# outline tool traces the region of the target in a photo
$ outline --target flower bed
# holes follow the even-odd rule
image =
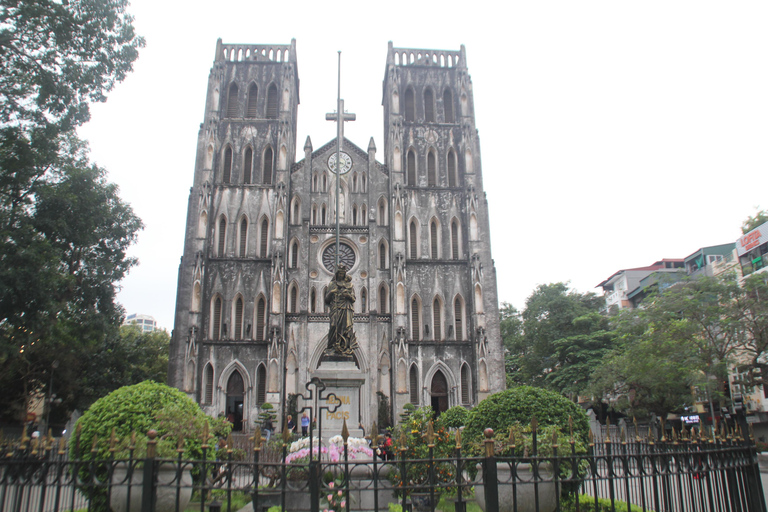
[[[312,452],[313,458],[317,457],[319,448],[320,458],[333,462],[338,462],[343,460],[344,456],[344,448],[343,439],[339,434],[329,439],[326,446],[318,446],[319,442],[317,438],[312,439]],[[289,447],[289,453],[284,462],[288,463],[300,464],[308,462],[310,453],[310,439],[307,437],[294,442]],[[350,437],[347,442],[348,448],[348,456],[349,460],[372,458],[373,453],[366,439]]]

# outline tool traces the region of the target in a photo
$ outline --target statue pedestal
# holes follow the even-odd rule
[[[346,420],[350,435],[359,435],[357,426],[365,420],[363,412],[368,405],[368,397],[362,395],[365,388],[365,379],[354,361],[322,361],[314,375],[321,379],[326,386],[323,396],[327,397],[330,394],[335,394],[336,398],[330,397],[323,400],[317,405],[326,406],[338,405],[334,413],[324,409],[319,412],[322,420],[323,437],[328,438],[341,433],[344,420]]]

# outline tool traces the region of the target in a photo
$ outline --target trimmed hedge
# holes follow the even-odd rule
[[[553,425],[559,427],[563,433],[569,433],[569,417],[573,418],[574,432],[584,442],[588,442],[589,424],[587,416],[583,409],[560,394],[540,388],[521,386],[496,393],[486,398],[470,411],[464,432],[464,439],[477,442],[481,440],[484,429],[491,428],[497,433],[508,432],[511,425],[517,424],[528,427],[534,415],[540,427]]]

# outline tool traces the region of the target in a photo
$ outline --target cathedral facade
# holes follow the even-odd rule
[[[193,184],[190,190],[184,250],[179,269],[177,299],[169,365],[169,381],[197,401],[209,415],[233,415],[236,430],[252,430],[261,407],[269,401],[281,414],[292,393],[306,395],[305,384],[317,376],[336,394],[340,410],[323,417],[324,427],[338,428],[342,420],[369,428],[388,397],[387,415],[396,419],[405,404],[432,405],[438,412],[457,405],[470,407],[505,386],[503,347],[500,336],[495,269],[491,256],[488,210],[483,188],[481,159],[465,50],[453,51],[402,49],[389,44],[383,88],[384,148],[379,160],[373,137],[365,149],[344,138],[339,159],[335,139],[316,149],[307,137],[302,159],[296,162],[299,85],[295,40],[289,45],[232,45],[219,41],[209,78],[204,119],[199,134]],[[326,358],[330,317],[325,293],[334,275],[336,258],[335,228],[337,208],[340,228],[339,261],[346,267],[355,295],[353,322],[357,342],[350,362],[337,362]]]

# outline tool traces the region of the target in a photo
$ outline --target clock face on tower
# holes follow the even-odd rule
[[[347,244],[340,241],[339,258],[340,264],[344,265],[348,271],[352,269],[356,261],[355,251]],[[336,248],[335,243],[333,243],[324,249],[322,256],[322,261],[324,266],[329,272],[334,273],[335,271],[335,260]]]
[[[344,152],[340,152],[340,158],[342,163],[341,167],[340,174],[345,174],[350,171],[352,165],[352,161],[351,156]],[[328,167],[332,172],[336,173],[336,154],[335,152],[328,158]]]

